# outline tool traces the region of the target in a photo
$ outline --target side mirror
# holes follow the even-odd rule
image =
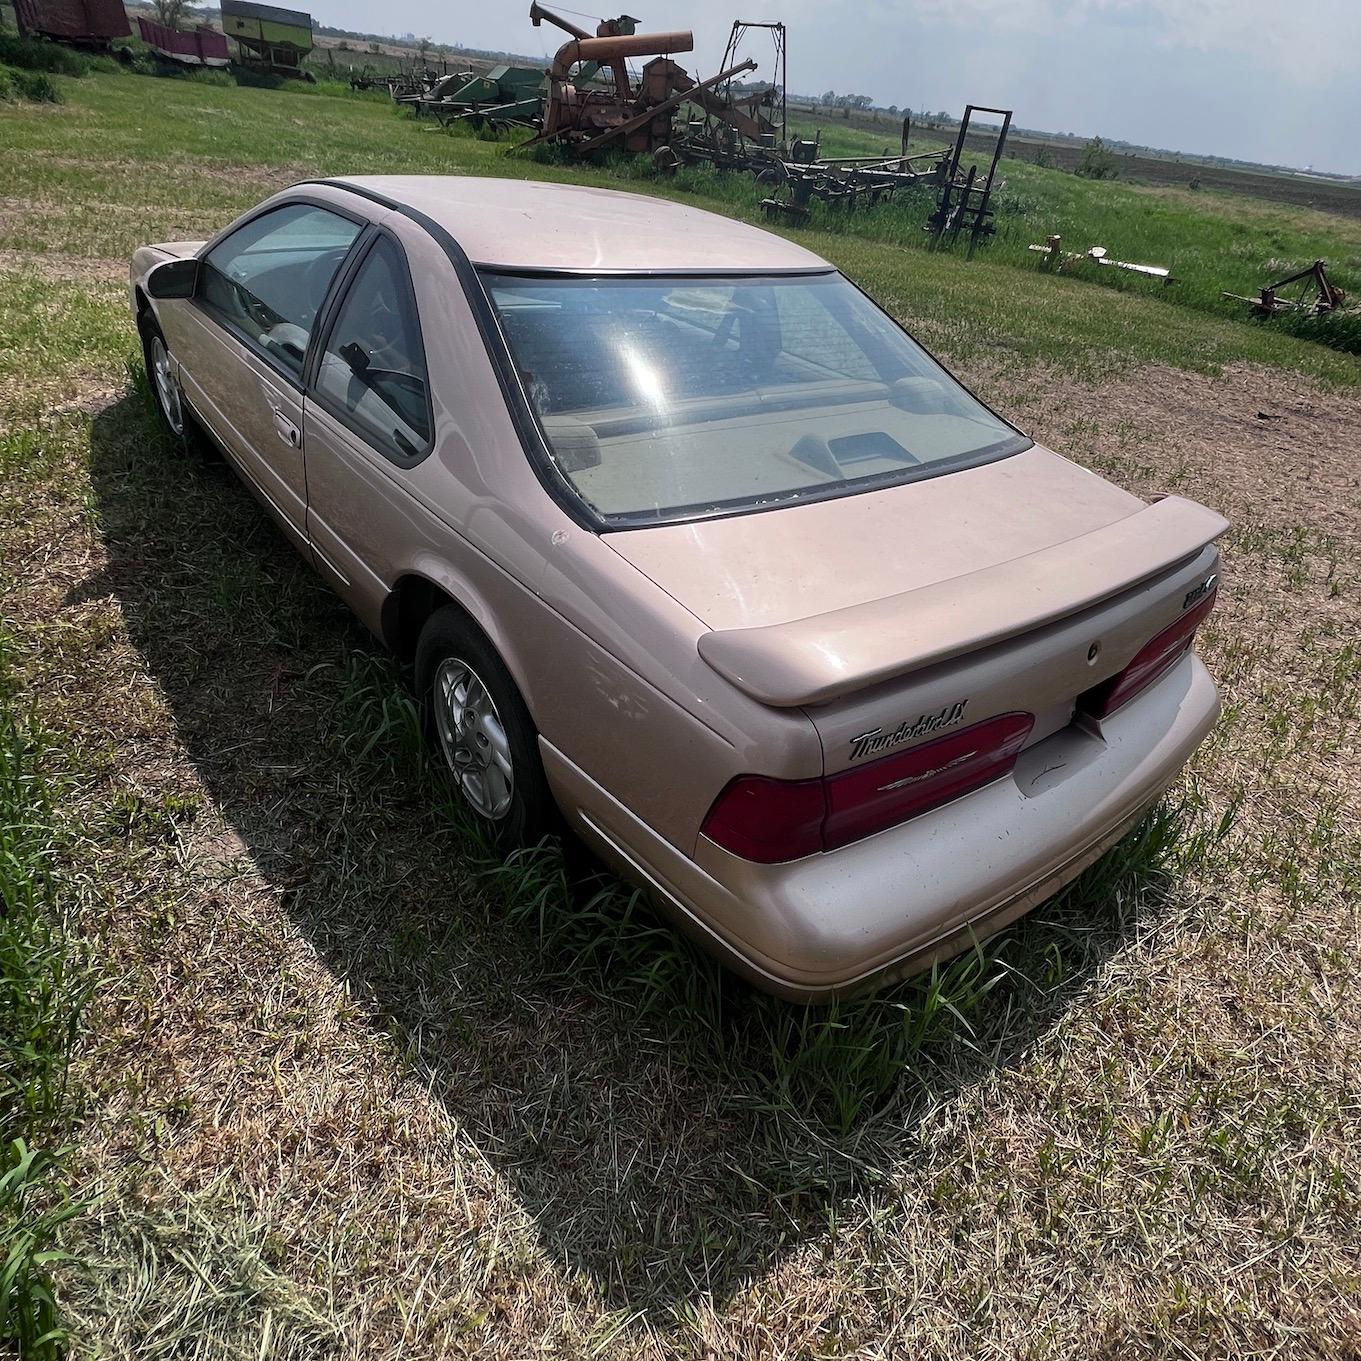
[[[146,277],[146,288],[149,295],[156,299],[182,299],[192,296],[197,282],[199,261],[194,258],[178,258],[165,261],[153,268]]]

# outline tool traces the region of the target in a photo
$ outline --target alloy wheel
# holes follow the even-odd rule
[[[467,662],[453,656],[441,662],[435,674],[432,697],[435,726],[444,757],[469,803],[478,814],[491,821],[501,820],[509,811],[514,793],[514,766],[509,741],[494,700],[484,682]]]
[[[182,436],[184,432],[183,417],[179,387],[171,367],[170,358],[160,335],[152,336],[151,347],[152,375],[162,412],[174,435]]]

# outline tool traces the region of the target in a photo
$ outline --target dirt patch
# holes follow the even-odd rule
[[[1277,370],[1237,364],[1218,377],[1161,367],[1148,368],[1095,387],[1075,384],[1049,372],[1017,380],[982,372],[975,376],[981,391],[997,393],[1000,404],[1027,432],[1058,451],[1122,463],[1142,494],[1171,489],[1206,500],[1232,518],[1238,515],[1331,535],[1361,548],[1361,397],[1324,390]]]
[[[37,379],[30,379],[17,375],[0,375],[0,412],[25,414],[38,411],[47,417],[75,414],[92,415],[105,408],[120,390],[120,384],[102,370],[71,375],[46,375]]]
[[[298,161],[278,166],[228,163],[221,165],[192,158],[181,161],[160,162],[155,168],[155,174],[202,179],[226,183],[292,183],[316,173],[315,168]],[[75,156],[50,156],[34,152],[20,152],[19,155],[40,157],[43,164],[56,168],[96,171],[102,175],[116,173],[121,176],[145,175],[149,169],[144,161],[128,158],[116,159],[90,158]],[[205,117],[217,111],[203,109]]]
[[[216,166],[194,163],[186,168],[188,172],[198,178],[228,185],[238,185],[243,183],[256,184],[272,190],[280,189],[317,176],[318,172],[315,166],[298,163],[292,163],[281,166],[237,165]]]
[[[112,282],[127,273],[128,261],[120,259],[82,256],[51,252],[0,249],[0,274],[11,273],[32,274],[47,282],[71,282],[89,280]]]
[[[1291,834],[1290,820],[1303,814],[1327,820],[1334,808],[1361,818],[1361,746],[1355,735],[1361,685],[1361,494],[1361,396],[1334,392],[1275,370],[1238,364],[1219,377],[1154,367],[1091,387],[1048,373],[975,375],[979,389],[1035,438],[1144,496],[1168,491],[1204,502],[1229,518],[1219,604],[1204,634],[1204,647],[1230,699],[1218,737],[1219,759],[1202,761],[1203,777],[1221,797],[1248,805],[1261,833]]]

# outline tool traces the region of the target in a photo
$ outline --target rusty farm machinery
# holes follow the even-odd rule
[[[398,97],[398,102],[410,102],[418,114],[429,114],[442,125],[465,121],[476,127],[489,126],[497,130],[513,127],[526,127],[538,130],[542,117],[545,80],[543,71],[530,67],[499,64],[482,74],[467,70],[441,76],[406,99]]]
[[[1343,307],[1347,294],[1328,279],[1324,260],[1315,260],[1312,265],[1264,286],[1255,298],[1226,292],[1222,292],[1222,297],[1249,304],[1260,317],[1292,312],[1322,317]]]
[[[721,65],[724,73],[713,88],[692,99],[683,122],[676,123],[670,143],[654,152],[654,162],[666,173],[684,164],[709,164],[721,169],[762,173],[788,158],[807,162],[816,158],[817,143],[789,138],[787,114],[787,28],[783,22],[733,21]],[[752,33],[763,33],[769,36],[773,58],[773,82],[740,87],[735,76],[756,67],[756,62],[738,62],[738,54]]]
[[[816,142],[811,144],[815,154],[807,158],[780,159],[758,170],[758,181],[772,189],[761,205],[769,219],[801,224],[809,219],[814,199],[844,209],[875,205],[902,189],[943,183],[943,174],[949,155],[948,149],[909,154],[910,119],[903,119],[900,154],[875,157],[818,157]]]
[[[546,20],[570,35],[557,51],[550,67],[541,130],[526,146],[553,142],[578,158],[606,148],[653,155],[674,143],[674,114],[687,102],[745,132],[761,132],[765,128],[749,110],[717,97],[714,90],[757,66],[753,59],[731,64],[712,78],[696,81],[673,56],[694,50],[693,34],[687,30],[638,34],[635,21],[627,16],[600,22],[595,36],[535,2],[530,8],[530,20],[537,26]],[[629,58],[649,57],[635,83],[628,67]],[[581,73],[606,68],[610,77],[601,87]]]
[[[937,244],[955,243],[961,234],[967,232],[971,257],[979,239],[994,234],[992,199],[997,168],[1005,148],[1013,115],[1012,110],[967,104],[961,121],[955,143],[940,179],[940,187],[936,208],[927,225]],[[981,135],[985,138],[995,135],[986,169],[980,176],[981,162],[964,166],[974,117],[980,114],[1001,118],[1000,125],[984,125],[989,130]]]
[[[698,81],[673,58],[694,48],[693,35],[687,30],[639,34],[636,19],[626,14],[599,22],[593,34],[535,2],[529,16],[536,27],[546,22],[563,30],[569,39],[558,48],[548,69],[503,64],[480,73],[470,69],[439,75],[415,72],[388,83],[394,101],[447,125],[458,122],[495,128],[528,127],[536,134],[521,147],[552,143],[576,159],[609,149],[658,155],[663,169],[680,163],[682,156],[665,154],[681,142],[694,143],[683,159],[743,159],[746,145],[775,147],[769,110],[776,99],[773,87],[751,93],[731,94],[733,79],[756,69],[755,60],[727,61],[718,75]],[[685,104],[702,114],[698,125],[677,123],[675,114]],[[629,69],[631,59],[650,57],[636,78]],[[783,25],[737,25],[733,32],[751,27],[783,29]]]
[[[690,30],[638,32],[638,20],[626,14],[598,21],[594,34],[534,0],[528,14],[534,27],[548,23],[566,34],[547,70],[501,65],[479,74],[469,69],[393,90],[393,98],[445,123],[532,128],[533,135],[515,150],[551,145],[575,160],[610,151],[648,155],[663,175],[693,164],[753,174],[766,194],[761,204],[769,218],[798,224],[809,221],[815,200],[848,211],[877,204],[906,189],[932,188],[936,201],[926,226],[939,245],[968,236],[970,250],[994,230],[992,200],[997,171],[1011,125],[1012,111],[968,105],[952,146],[910,152],[911,121],[904,118],[898,153],[841,157],[822,155],[821,135],[798,137],[789,126],[787,102],[787,28],[782,22],[733,21],[718,75],[697,80],[675,58],[695,48]],[[764,38],[774,55],[771,81],[743,81],[759,64],[743,51]],[[992,155],[975,164],[967,154],[981,139]],[[975,114],[1001,119],[981,130],[974,126]],[[646,58],[636,75],[630,64]]]

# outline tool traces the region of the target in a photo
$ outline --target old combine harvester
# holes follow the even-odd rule
[[[673,113],[686,101],[728,117],[746,117],[720,101],[707,98],[716,87],[757,66],[754,60],[743,61],[704,81],[695,81],[672,56],[693,50],[693,34],[688,31],[637,34],[636,21],[627,16],[601,22],[594,36],[536,3],[530,9],[530,21],[537,27],[545,20],[569,34],[569,40],[558,49],[549,71],[549,82],[541,131],[523,146],[554,142],[579,157],[607,147],[654,155],[673,141]],[[580,73],[587,64],[609,69],[610,79],[605,89],[589,84]],[[629,58],[650,56],[635,87],[627,66]]]
[[[258,3],[253,0],[220,0],[223,33],[237,43],[239,64],[247,68],[288,78],[311,81],[313,76],[302,68],[302,61],[313,49],[312,20],[310,14]]]

